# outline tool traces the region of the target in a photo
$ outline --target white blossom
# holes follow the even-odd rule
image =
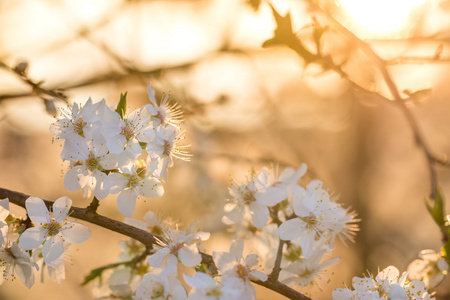
[[[45,263],[52,267],[56,267],[62,262],[64,251],[63,242],[74,244],[85,242],[91,236],[91,232],[88,227],[80,223],[71,221],[67,222],[66,219],[71,208],[72,202],[68,197],[62,197],[56,200],[53,205],[53,219],[43,200],[36,197],[29,197],[26,201],[25,205],[27,210],[27,214],[35,226],[27,229],[23,232],[19,239],[20,246],[25,250],[30,250],[38,248],[44,242],[42,252]]]
[[[178,104],[169,104],[169,95],[165,94],[159,105],[157,104],[155,96],[155,91],[151,87],[150,82],[147,87],[147,90],[149,97],[151,103],[144,106],[148,111],[156,122],[156,125],[166,126],[170,124],[176,126],[183,122],[182,112]]]
[[[323,275],[327,268],[339,262],[341,258],[336,257],[325,260],[323,260],[324,255],[327,253],[328,249],[325,245],[319,245],[314,248],[313,255],[307,258],[302,258],[282,268],[282,272],[279,277],[282,277],[282,282],[288,285],[292,284],[303,288],[317,286],[318,284],[317,279],[325,281],[325,277]]]
[[[243,258],[244,242],[241,238],[233,241],[230,247],[230,251],[227,253],[225,252],[213,251],[213,259],[217,267],[222,272],[222,280],[224,284],[230,279],[240,279],[244,285],[245,289],[244,293],[250,298],[247,299],[256,299],[255,289],[249,280],[254,280],[267,281],[267,275],[255,269],[259,266],[258,257],[256,254],[248,254],[245,259]]]
[[[433,300],[436,298],[431,298],[426,289],[424,282],[418,280],[414,280],[410,282],[406,281],[407,273],[405,272],[401,275],[396,267],[392,266],[389,266],[382,270],[374,279],[372,276],[363,278],[359,277],[354,277],[352,281],[353,290],[346,288],[335,289],[332,293],[333,300],[354,300],[359,299],[368,300],[385,299],[387,298],[393,300]]]
[[[119,173],[110,173],[104,182],[105,188],[112,194],[120,193],[117,198],[117,203],[119,211],[125,216],[130,217],[133,215],[135,209],[136,201],[139,196],[152,197],[154,198],[163,196],[164,190],[160,182],[157,178],[153,177],[148,166],[148,161],[144,158],[140,158],[136,159],[130,151],[126,150],[119,155],[118,163]]]
[[[447,274],[449,269],[449,265],[445,258],[443,257],[441,253],[437,253],[433,250],[427,249],[419,252],[419,258],[410,263],[407,269],[408,273],[408,278],[412,280],[419,280],[423,281],[428,289],[433,288],[440,284],[444,279]]]
[[[72,160],[71,169],[66,172],[64,179],[64,187],[69,190],[74,191],[82,189],[85,199],[89,197],[92,190],[95,197],[100,200],[105,198],[108,194],[108,190],[104,186],[104,181],[107,176],[103,171],[113,169],[117,164],[117,155],[108,153],[106,145],[106,141],[99,131],[94,131],[93,138],[89,140],[81,137],[75,137],[67,140],[65,146],[65,151],[64,158]]]
[[[245,284],[238,278],[228,278],[225,283],[217,281],[205,273],[198,272],[192,276],[188,276],[184,273],[184,279],[192,288],[187,299],[192,300],[230,300],[241,299],[241,300],[252,299],[247,297],[245,293],[246,289]]]
[[[134,295],[132,299],[139,300],[146,300],[150,299],[155,300],[186,300],[187,298],[186,292],[182,285],[175,277],[171,276],[164,276],[157,274],[148,273],[144,275],[137,288],[135,297]]]
[[[268,207],[276,205],[289,196],[285,187],[281,185],[278,185],[273,176],[267,168],[263,168],[260,172],[253,177],[248,183],[244,184],[235,183],[229,190],[230,194],[232,197],[229,202],[225,207],[224,223],[237,223],[241,221],[245,214],[246,208],[248,205],[252,218],[252,222],[256,228],[262,228],[269,220],[269,211]]]
[[[2,279],[7,279],[14,278],[16,274],[19,278],[27,288],[31,288],[35,281],[34,272],[33,268],[39,269],[36,263],[32,262],[30,256],[22,250],[16,242],[12,242],[11,245],[7,240],[4,246],[0,247],[0,270],[3,274]]]
[[[159,245],[155,245],[156,252],[147,259],[150,266],[159,268],[166,260],[165,268],[162,274],[167,275],[176,272],[179,259],[186,267],[194,267],[201,263],[201,256],[197,247],[197,243],[199,240],[204,241],[209,239],[210,234],[206,232],[199,232],[187,235],[186,232],[177,230],[170,228],[165,228],[163,236],[167,242],[161,241]]]

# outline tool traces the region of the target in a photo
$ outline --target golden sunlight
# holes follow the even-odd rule
[[[411,20],[411,14],[413,10],[426,2],[428,0],[339,0],[341,7],[344,8],[349,18],[353,24],[351,30],[356,29],[365,35],[386,35],[404,29]]]

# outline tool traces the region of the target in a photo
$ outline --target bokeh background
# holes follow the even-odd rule
[[[218,234],[206,246],[207,252],[228,249],[226,227],[219,222],[231,177],[243,181],[249,169],[272,165],[298,167],[303,161],[309,165],[305,181],[317,178],[346,206],[356,210],[361,221],[356,243],[346,246],[339,244],[333,255],[342,257],[341,263],[329,269],[329,283],[319,282],[320,287],[312,291],[313,299],[331,299],[331,289],[351,284],[351,278],[393,264],[403,271],[422,249],[439,249],[441,244],[439,231],[425,210],[424,200],[430,192],[429,176],[425,156],[414,140],[412,130],[398,105],[394,103],[372,60],[330,21],[331,16],[371,46],[386,61],[400,91],[410,92],[432,89],[406,101],[431,149],[441,158],[450,153],[450,87],[448,83],[450,68],[450,1],[350,1],[275,0],[269,1],[219,0],[168,0],[164,1],[124,0],[0,0],[0,62],[12,68],[22,62],[28,62],[28,77],[48,89],[63,89],[70,102],[84,103],[90,96],[95,102],[105,98],[110,106],[117,103],[121,92],[128,91],[128,105],[134,109],[149,102],[145,87],[150,81],[159,96],[166,91],[183,107],[188,139],[193,155],[192,162],[178,161],[170,171],[163,198],[138,202],[134,217],[140,219],[148,209],[177,219],[185,225],[199,219],[202,230]],[[54,120],[40,97],[10,69],[0,67],[0,183],[2,187],[51,200],[67,194],[77,207],[89,204],[80,194],[63,190],[63,176],[66,169],[58,156],[62,145],[53,142],[48,127]],[[93,300],[93,284],[81,288],[80,283],[91,269],[116,261],[122,236],[92,225],[93,235],[89,241],[73,248],[72,265],[66,267],[66,281],[58,285],[47,279],[28,290],[17,280],[0,285],[0,299],[37,299],[45,295],[46,299]],[[264,42],[272,38],[277,27],[271,5],[283,16],[290,12],[293,30],[302,42],[313,52],[312,23],[327,28],[321,40],[325,54],[332,55],[335,65],[342,65],[348,77],[344,77],[320,63],[308,61],[286,46],[261,47]],[[116,207],[115,197],[111,196],[101,202],[99,212],[118,220],[124,219]],[[448,168],[437,166],[438,180],[445,196],[450,194],[450,173]],[[448,277],[438,289],[438,299],[450,298],[450,282]],[[283,299],[263,288],[257,288],[258,299]],[[13,208],[15,215],[25,214],[23,209]],[[47,103],[53,103],[53,98],[45,96]],[[55,100],[57,106],[65,105]]]

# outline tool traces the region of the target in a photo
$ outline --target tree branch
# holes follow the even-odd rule
[[[160,236],[143,230],[116,220],[97,214],[91,207],[92,204],[85,208],[71,207],[70,212],[70,217],[82,220],[99,226],[112,231],[116,232],[134,239],[145,245],[147,249],[152,249],[155,244],[161,245],[161,241],[165,242],[164,238]],[[251,280],[256,284],[263,286],[280,294],[294,300],[311,300],[311,299],[275,279],[269,279],[264,282],[257,280]],[[9,198],[9,202],[25,208],[25,202],[30,196],[22,193],[0,188],[0,199]],[[208,269],[214,273],[217,273],[217,268],[214,263],[212,256],[201,252],[202,262],[208,266]],[[47,208],[51,208],[54,202],[47,200],[43,200]]]
[[[399,91],[389,71],[387,63],[379,56],[373,50],[370,45],[360,39],[345,27],[326,11],[321,8],[318,4],[311,0],[307,0],[308,4],[314,9],[319,11],[326,16],[329,21],[336,27],[338,31],[344,34],[350,41],[356,45],[372,58],[381,73],[386,84],[395,101],[401,109],[411,128],[417,145],[421,148],[425,155],[429,172],[430,182],[430,198],[435,199],[438,192],[438,187],[436,171],[434,163],[438,162],[432,153],[422,133],[414,116],[407,106]]]

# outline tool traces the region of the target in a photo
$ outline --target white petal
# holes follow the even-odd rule
[[[135,161],[135,156],[131,151],[127,150],[125,150],[120,153],[118,157],[118,166],[121,172],[125,173],[130,174],[130,175],[134,173],[133,170],[132,171]]]
[[[167,276],[176,272],[177,272],[178,260],[176,256],[172,254],[171,254],[167,257],[166,261],[166,265],[163,271],[162,273],[161,271],[161,276]]]
[[[121,213],[127,217],[132,217],[133,214],[135,209],[136,201],[138,195],[135,189],[131,189],[127,188],[129,189],[125,189],[118,195],[117,200],[117,202],[118,208]]]
[[[46,241],[43,246],[42,253],[45,263],[52,267],[56,267],[63,262],[64,249],[62,241],[56,236],[53,236],[53,237]]]
[[[179,286],[174,287],[171,294],[172,296],[172,300],[185,300],[189,299],[187,297],[186,291],[182,285],[177,285]]]
[[[249,266],[249,267],[253,267],[258,265],[258,256],[255,254],[250,254],[246,257],[245,262],[245,264]]]
[[[170,253],[170,249],[166,248],[162,248],[148,258],[148,264],[153,267],[155,267],[157,268],[161,266],[164,260]]]
[[[273,206],[284,200],[288,197],[288,194],[286,190],[282,188],[274,187],[268,187],[257,191],[255,194],[255,198],[259,204],[267,206]]]
[[[60,232],[64,237],[65,241],[72,244],[76,244],[81,243],[87,240],[91,236],[91,232],[89,228],[89,227],[77,222],[69,222],[63,226],[60,231]]]
[[[240,238],[241,239],[234,240],[230,246],[230,255],[231,255],[235,258],[242,258],[242,255],[244,247],[244,240]]]
[[[86,166],[76,166],[67,171],[64,177],[64,185],[65,189],[73,191],[76,191],[80,189],[85,186],[88,182],[89,174],[89,172]]]
[[[197,272],[193,277],[189,276],[183,273],[185,281],[192,287],[199,289],[213,288],[217,285],[216,281],[211,277],[208,275],[202,272]]]
[[[178,252],[178,256],[180,260],[184,265],[189,267],[193,267],[201,263],[201,256],[198,251],[196,244],[191,244],[193,245],[186,246],[181,248]]]
[[[66,219],[70,209],[72,205],[72,200],[69,198],[65,196],[59,198],[54,202],[53,207],[53,212],[55,220],[59,223],[63,223]]]
[[[251,214],[253,225],[257,228],[262,228],[269,220],[269,209],[266,207],[268,206],[260,205],[256,202],[252,202],[249,207],[250,207]]]
[[[98,170],[94,170],[90,179],[90,185],[94,187],[93,190],[94,195],[100,200],[104,199],[109,193],[108,189],[106,189],[104,185],[104,181],[107,177],[108,176],[104,173]]]
[[[264,282],[265,281],[268,279],[268,276],[260,271],[252,270],[249,277],[253,280],[259,280]]]
[[[64,280],[65,280],[65,267],[64,263],[61,263],[55,268],[49,266],[48,269],[49,277],[54,281],[58,283],[59,283]]]
[[[110,152],[114,154],[119,154],[123,152],[126,144],[126,140],[125,136],[117,134],[117,135],[107,137],[107,147]]]
[[[164,191],[163,187],[159,181],[159,180],[152,178],[148,178],[143,180],[139,186],[139,194],[146,197],[156,198],[161,197],[164,193]]]
[[[29,250],[34,249],[40,246],[45,240],[47,236],[48,231],[47,230],[43,228],[38,226],[39,227],[34,227],[26,229],[22,234],[19,239],[20,247],[24,250]]]
[[[155,91],[152,87],[151,89],[151,84],[149,83],[147,87],[147,90],[150,102],[155,106],[157,105],[155,95]],[[145,105],[148,106],[148,105],[149,104]]]
[[[107,155],[100,159],[99,163],[103,168],[107,170],[111,170],[117,168],[118,162],[118,154],[109,153]]]
[[[295,219],[288,220],[282,223],[278,229],[278,235],[279,233],[281,239],[286,241],[287,240],[294,240],[296,239],[302,234],[304,221],[297,218],[293,218]]]
[[[108,175],[106,179],[104,181],[104,188],[110,192],[108,193],[115,194],[116,194],[123,190],[127,185],[129,181],[130,180],[123,175],[119,173],[113,173]]]
[[[9,214],[9,200],[10,199],[6,198],[0,201],[0,220],[5,220],[6,218]]]
[[[27,210],[27,213],[30,218],[36,225],[45,224],[50,222],[50,214],[43,200],[39,198],[35,197],[29,197],[26,201],[25,205]]]
[[[19,278],[27,288],[31,288],[35,281],[34,272],[31,263],[25,262],[26,261],[21,261],[21,259],[17,259],[16,262],[15,267],[15,271],[17,275]]]

